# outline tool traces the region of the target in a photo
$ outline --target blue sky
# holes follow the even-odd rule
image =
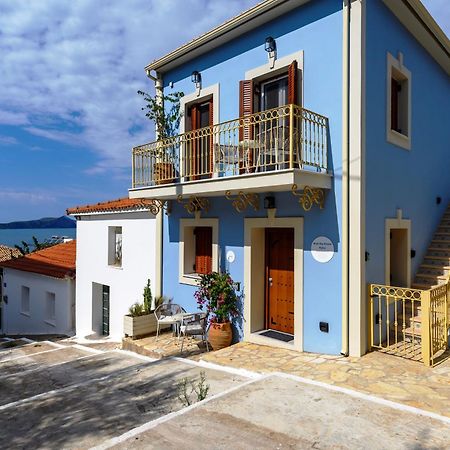
[[[258,0],[76,0],[0,0],[0,222],[62,215],[67,207],[126,196],[131,181],[131,146],[152,141],[153,127],[141,110],[141,100],[136,93],[137,89],[151,90],[151,82],[146,78],[143,68],[147,63],[253,5]],[[426,0],[425,5],[448,35],[450,30],[450,8],[448,0]]]

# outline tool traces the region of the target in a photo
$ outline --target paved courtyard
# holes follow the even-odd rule
[[[222,364],[227,357],[229,365],[238,365],[233,356],[247,351],[248,371],[224,366],[172,357],[157,360],[116,349],[114,344],[79,345],[69,341],[62,342],[16,340],[0,343],[0,436],[3,448],[14,449],[108,448],[259,449],[304,448],[428,448],[439,449],[450,448],[450,419],[400,404],[395,404],[353,391],[311,380],[316,372],[311,371],[309,380],[292,375],[259,370],[256,349],[244,345],[201,356],[211,361],[215,359]],[[198,379],[201,371],[205,371],[210,391],[205,401],[184,408],[177,397],[177,385],[182,378]],[[325,367],[323,361],[309,362],[317,367]],[[444,384],[449,372],[440,375]]]

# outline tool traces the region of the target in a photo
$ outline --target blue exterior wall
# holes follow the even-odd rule
[[[303,104],[306,108],[328,117],[330,126],[329,164],[334,171],[333,189],[327,194],[324,211],[316,207],[306,214],[291,193],[276,193],[277,217],[304,216],[304,272],[303,276],[304,328],[304,350],[339,354],[341,347],[341,286],[342,272],[341,238],[342,120],[342,2],[338,0],[319,0],[307,4],[207,54],[193,60],[163,75],[166,92],[170,92],[169,83],[174,82],[173,91],[182,91],[186,94],[193,92],[194,87],[190,79],[193,70],[201,71],[203,88],[220,82],[220,122],[235,118],[239,116],[239,80],[245,79],[245,71],[267,64],[267,54],[264,50],[264,39],[270,35],[276,39],[278,58],[304,50],[304,68],[303,77],[304,93]],[[222,198],[210,198],[211,208],[208,213],[202,213],[202,217],[219,218],[219,242],[222,259],[222,269],[229,269],[233,280],[243,282],[244,242],[244,217],[267,217],[265,210],[255,212],[249,209],[239,214],[232,207],[230,202]],[[192,217],[174,201],[171,216],[164,216],[163,245],[163,294],[170,296],[188,310],[196,310],[197,306],[193,297],[194,287],[179,283],[179,219]],[[327,236],[333,241],[336,253],[330,263],[322,264],[314,260],[310,254],[311,242],[319,235]],[[228,250],[233,250],[236,255],[235,262],[228,266],[223,259]],[[319,332],[319,321],[329,322],[329,333]],[[235,339],[242,337],[241,327],[237,326]]]
[[[412,280],[425,254],[433,234],[450,199],[450,134],[449,117],[450,81],[446,73],[411,34],[402,25],[381,1],[367,1],[366,36],[366,249],[370,254],[370,259],[366,264],[366,276],[369,283],[385,283],[385,218],[396,218],[396,208],[402,208],[403,217],[412,220],[411,247],[418,253],[412,260]],[[386,91],[387,51],[397,58],[399,51],[403,53],[404,65],[412,74],[412,88],[411,151],[405,150],[386,141]],[[442,197],[442,204],[436,205],[436,196]]]

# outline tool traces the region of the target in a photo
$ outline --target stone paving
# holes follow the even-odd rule
[[[239,343],[219,351],[202,354],[201,360],[213,363],[240,368],[262,373],[277,372],[283,372],[362,392],[393,401],[437,413],[444,416],[450,417],[450,357],[434,368],[429,368],[420,363],[407,360],[378,352],[373,352],[359,358],[304,353],[247,343]]]

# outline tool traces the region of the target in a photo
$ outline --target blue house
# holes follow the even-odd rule
[[[243,319],[235,322],[235,339],[304,351],[361,355],[368,351],[369,330],[386,318],[384,313],[371,310],[368,283],[412,288],[414,274],[422,272],[421,263],[450,200],[450,129],[447,115],[450,103],[450,47],[448,38],[418,0],[267,0],[146,66],[147,75],[155,82],[157,96],[183,91],[179,135],[133,148],[133,179],[130,197],[153,199],[162,209],[158,215],[160,264],[156,286],[188,310],[197,309],[193,295],[199,274],[215,270],[228,270],[242,292]],[[432,272],[428,281],[418,280],[416,288],[425,290],[440,283],[440,272]],[[450,252],[442,244],[443,277],[450,262]]]

